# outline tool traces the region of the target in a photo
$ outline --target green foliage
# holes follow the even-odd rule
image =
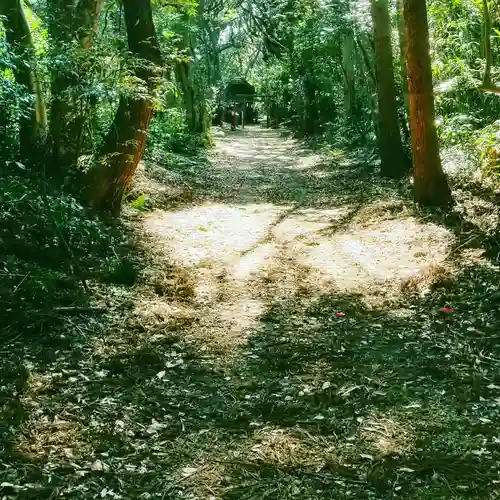
[[[131,202],[130,205],[131,207],[141,211],[145,209],[145,207],[146,199],[144,194],[141,194],[141,195]]]
[[[169,153],[183,154],[184,153],[191,154],[204,145],[204,138],[189,132],[187,126],[184,110],[179,107],[174,107],[156,113],[151,123],[148,140],[148,147],[146,153],[147,158],[159,164],[163,164],[168,161]]]
[[[10,52],[4,39],[0,38],[0,161],[5,161],[17,155],[18,149],[18,143],[17,139],[19,119],[26,113],[32,103],[32,99],[14,79],[14,73],[17,64],[22,64],[22,62],[17,60]]]
[[[55,190],[48,186],[43,187],[43,180],[15,162],[0,164],[0,182],[2,189],[0,196],[0,260],[3,274],[0,280],[0,302],[9,303],[9,310],[3,313],[0,323],[0,330],[10,324],[9,330],[1,330],[5,333],[19,331],[26,335],[32,331],[38,333],[51,322],[45,316],[37,317],[41,310],[50,310],[53,305],[66,306],[85,303],[87,299],[80,280],[97,278],[116,266],[127,239],[125,234],[120,228],[110,226],[84,208],[75,198],[59,190]]]
[[[475,132],[474,136],[475,144],[478,148],[483,165],[486,172],[500,177],[500,120],[497,120],[481,130]]]

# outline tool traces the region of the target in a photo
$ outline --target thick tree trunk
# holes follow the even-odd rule
[[[99,163],[91,173],[88,194],[90,204],[98,210],[115,215],[119,213],[124,195],[129,187],[145,148],[149,126],[153,111],[152,97],[141,95],[122,97],[113,123],[103,146]],[[124,11],[130,52],[140,60],[135,69],[135,75],[146,83],[150,91],[154,89],[159,66],[162,61],[153,21],[150,0],[123,0]]]
[[[394,78],[391,39],[390,32],[390,22],[388,6],[388,0],[371,0],[371,6],[375,44],[376,77],[378,101],[378,135],[379,151],[381,159],[381,174],[386,177],[399,178],[405,174],[406,168],[406,162],[399,129],[396,95]]]
[[[183,21],[185,31],[183,35],[179,40],[178,45],[179,52],[184,55],[189,60],[177,62],[175,68],[176,79],[181,86],[181,91],[183,98],[186,114],[188,129],[190,132],[204,136],[207,134],[209,123],[208,111],[205,102],[205,95],[200,95],[196,88],[195,75],[196,68],[193,61],[196,44],[196,34],[191,35],[188,27],[189,23],[189,15],[186,14]],[[203,3],[200,3],[200,9],[203,9]],[[198,17],[203,13],[199,10]]]
[[[436,205],[447,206],[451,201],[451,192],[446,178],[443,172],[439,152],[437,133],[435,125],[435,111],[433,91],[429,39],[426,4],[424,0],[404,0],[404,15],[407,44],[407,59],[408,81],[413,160],[414,193],[416,201],[425,205]]]
[[[311,71],[304,76],[304,106],[305,110],[304,119],[304,135],[309,136],[313,135],[316,131],[316,124],[318,120],[318,110],[316,100],[316,82]]]
[[[83,49],[88,50],[92,47],[94,39],[97,34],[102,7],[104,3],[104,0],[80,0],[76,8],[78,32],[77,33],[80,45]]]
[[[36,147],[41,143],[45,136],[47,125],[46,108],[42,88],[35,71],[36,64],[34,47],[28,22],[20,0],[0,0],[0,14],[5,17],[4,23],[6,38],[14,53],[19,56],[22,62],[18,64],[15,73],[16,82],[24,87],[33,98],[34,103],[30,110],[21,117],[19,125],[20,129],[20,148],[21,156],[26,158],[35,152]]]
[[[69,139],[65,132],[66,118],[69,112],[70,106],[66,92],[71,84],[71,77],[60,67],[53,67],[51,90],[51,100],[49,134],[49,142],[52,149],[52,160],[50,166],[50,173],[57,172],[60,164],[67,163],[66,159]],[[47,0],[48,12],[48,30],[52,47],[59,53],[68,52],[68,46],[72,38],[72,26],[74,10],[73,0]]]

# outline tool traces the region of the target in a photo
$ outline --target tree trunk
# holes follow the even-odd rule
[[[398,34],[400,73],[402,85],[402,90],[406,113],[409,114],[408,80],[407,74],[406,57],[407,46],[403,13],[403,0],[396,0],[396,11]]]
[[[179,38],[178,47],[179,52],[189,60],[185,61],[180,60],[176,62],[175,70],[176,78],[181,87],[181,91],[183,98],[185,108],[188,127],[190,132],[206,136],[208,131],[209,121],[208,112],[205,101],[205,96],[199,93],[195,79],[196,73],[196,68],[193,62],[195,49],[197,44],[196,33],[192,35],[189,28],[190,19],[189,14],[185,14],[183,21],[183,26],[184,34]],[[201,2],[197,16],[202,16],[203,3]],[[197,20],[200,26],[201,21]]]
[[[21,157],[28,157],[35,152],[36,148],[42,141],[46,133],[47,121],[45,102],[41,85],[35,71],[36,64],[35,57],[35,51],[28,22],[20,0],[0,0],[0,14],[5,17],[4,24],[7,40],[13,51],[20,59],[21,63],[16,66],[15,77],[17,83],[25,88],[28,93],[33,97],[34,105],[20,118],[19,129]]]
[[[358,47],[360,51],[365,68],[370,78],[370,81],[373,86],[373,93],[371,87],[369,91],[370,95],[370,104],[373,128],[373,131],[375,135],[377,144],[379,144],[379,126],[377,94],[376,90],[377,88],[377,81],[374,69],[368,51],[364,45],[362,39],[358,36],[356,39]]]
[[[81,47],[86,50],[89,50],[92,46],[94,39],[97,34],[101,12],[104,0],[80,0],[76,8],[78,32],[78,37]]]
[[[488,0],[483,0],[483,35],[484,55],[486,62],[482,85],[484,87],[488,87],[492,86],[491,77],[492,60],[491,41],[491,34],[492,24],[490,15],[489,11]]]
[[[343,45],[343,61],[342,65],[344,73],[345,84],[344,93],[344,108],[347,116],[351,117],[355,115],[356,107],[355,84],[354,61],[354,36],[351,30],[346,34]]]
[[[388,0],[371,0],[371,6],[375,43],[376,78],[378,101],[378,135],[379,151],[381,159],[381,174],[386,177],[399,178],[403,176],[406,170],[405,159],[399,128],[395,85],[394,78]]]
[[[428,25],[426,4],[424,0],[404,0],[404,15],[407,44],[407,64],[413,160],[414,194],[417,202],[426,205],[437,205],[446,206],[452,201],[450,189],[442,168],[439,152],[437,133],[435,125],[435,113],[432,78]]]
[[[103,146],[99,163],[91,173],[88,194],[89,202],[95,209],[115,215],[119,214],[123,198],[130,184],[145,149],[148,129],[153,112],[152,97],[141,92],[137,95],[122,96],[115,118]],[[135,76],[146,83],[150,92],[155,89],[158,66],[163,64],[153,21],[150,0],[123,0],[124,12],[130,52],[139,60],[135,67]]]
[[[53,167],[63,169],[76,162],[80,152],[81,135],[84,122],[84,117],[79,114],[74,101],[69,94],[72,88],[78,84],[78,77],[68,68],[55,68],[52,79],[51,91],[52,97],[50,128],[49,134],[52,148]],[[49,31],[53,45],[57,45],[59,51],[69,54],[71,44],[76,41],[81,49],[88,51],[92,46],[98,27],[100,15],[104,0],[80,0],[75,7],[74,0],[49,0]]]

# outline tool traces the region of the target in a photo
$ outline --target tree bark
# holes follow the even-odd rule
[[[345,82],[344,95],[344,108],[347,116],[351,117],[355,116],[356,108],[355,81],[354,64],[354,36],[351,30],[346,35],[343,44],[342,52],[343,60],[342,64],[343,68]]]
[[[12,50],[20,59],[15,71],[15,78],[17,83],[25,88],[33,98],[34,103],[27,113],[22,114],[19,124],[20,151],[22,157],[27,158],[34,153],[37,147],[45,137],[47,125],[46,107],[42,88],[35,71],[36,64],[35,57],[35,51],[28,22],[20,0],[0,0],[0,14],[5,17],[4,24],[7,40]]]
[[[80,0],[76,8],[78,32],[78,37],[80,45],[83,49],[88,50],[92,47],[94,39],[97,34],[101,12],[104,0]]]
[[[113,122],[102,148],[101,159],[96,167],[91,172],[88,193],[89,202],[96,209],[114,215],[119,215],[123,198],[130,184],[145,149],[148,129],[153,112],[152,96],[139,92],[135,95],[122,96]],[[146,83],[150,94],[155,88],[159,66],[163,64],[154,26],[150,0],[123,0],[125,20],[128,38],[129,50],[137,59],[134,69],[135,76]]]
[[[396,0],[396,13],[398,33],[399,57],[399,63],[402,86],[402,90],[406,113],[409,115],[408,79],[407,74],[406,58],[407,44],[405,30],[403,11],[403,0]]]
[[[80,151],[81,136],[84,119],[78,112],[74,101],[69,94],[72,87],[77,84],[78,77],[66,68],[56,68],[53,74],[51,89],[52,98],[50,128],[49,134],[52,150],[53,166],[62,170],[77,161]],[[97,31],[100,14],[104,0],[81,0],[75,5],[74,0],[49,0],[49,33],[52,39],[52,43],[67,55],[70,51],[70,45],[75,42],[83,50],[88,51],[92,46]]]
[[[492,24],[490,15],[489,11],[488,0],[483,0],[483,32],[484,50],[484,54],[486,62],[482,85],[485,88],[492,87],[491,76],[492,60],[491,41],[490,37]]]
[[[180,60],[176,62],[175,70],[176,78],[181,87],[181,91],[183,98],[186,114],[188,129],[190,132],[206,136],[208,131],[209,123],[208,111],[205,100],[205,96],[201,95],[197,88],[195,63],[193,62],[195,50],[197,45],[196,34],[192,35],[189,28],[190,19],[189,14],[185,14],[183,20],[183,24],[182,28],[184,32],[179,39],[178,44],[178,51],[185,56],[187,60]],[[202,22],[200,19],[204,14],[204,3],[200,1],[197,14],[197,21],[199,27]]]
[[[376,79],[378,100],[378,139],[381,162],[381,174],[386,177],[399,178],[406,173],[406,162],[399,129],[395,82],[394,77],[392,49],[390,31],[390,20],[388,6],[388,0],[371,0],[371,7],[375,44]]]
[[[407,64],[413,161],[414,194],[416,202],[426,205],[446,206],[452,201],[450,188],[443,172],[440,158],[437,134],[435,123],[435,111],[433,91],[428,25],[426,4],[424,0],[404,0],[404,10],[405,30],[407,42]]]

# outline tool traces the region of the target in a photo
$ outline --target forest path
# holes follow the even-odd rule
[[[382,180],[360,155],[341,150],[315,151],[274,131],[254,127],[220,137],[208,164],[196,166],[182,178],[193,194],[193,200],[183,206],[153,211],[144,217],[142,228],[149,236],[147,251],[156,253],[151,279],[159,296],[144,291],[134,310],[141,326],[128,334],[149,353],[149,376],[155,380],[146,397],[159,408],[147,414],[144,425],[157,426],[156,439],[167,438],[169,453],[158,460],[176,482],[166,481],[169,498],[261,500],[266,499],[396,498],[400,493],[417,500],[465,498],[474,490],[479,498],[496,499],[495,485],[476,471],[500,461],[499,451],[483,448],[496,440],[496,405],[474,403],[491,401],[494,379],[481,367],[486,355],[492,364],[500,358],[493,310],[478,312],[474,303],[475,289],[497,281],[499,275],[478,250],[456,241],[456,235],[419,210],[397,182]]]
[[[219,139],[208,166],[198,171],[189,181],[197,204],[178,211],[155,211],[146,218],[145,227],[161,239],[167,258],[190,271],[194,284],[194,304],[199,320],[196,327],[197,334],[203,334],[207,342],[230,348],[244,342],[252,328],[273,303],[294,295],[318,297],[324,294],[357,294],[366,307],[397,304],[404,282],[445,261],[452,239],[448,231],[434,224],[422,222],[409,213],[390,182],[383,185],[371,182],[372,172],[338,151],[334,154],[320,153],[310,150],[298,141],[281,137],[277,131],[251,126],[243,131],[232,132]]]
[[[254,127],[221,137],[208,162],[169,168],[151,166],[139,174],[140,190],[158,201],[155,211],[124,210],[129,235],[115,254],[116,274],[89,281],[91,311],[71,314],[28,341],[22,338],[3,363],[16,386],[0,384],[0,412],[7,425],[0,425],[0,492],[6,498],[95,498],[177,500],[306,500],[410,498],[416,500],[471,499],[497,500],[500,471],[500,354],[498,305],[483,298],[499,286],[500,269],[494,255],[490,261],[467,234],[452,233],[430,212],[419,211],[398,182],[381,180],[361,154],[343,150],[315,151],[274,131]],[[170,194],[175,179],[188,196],[175,204]]]

